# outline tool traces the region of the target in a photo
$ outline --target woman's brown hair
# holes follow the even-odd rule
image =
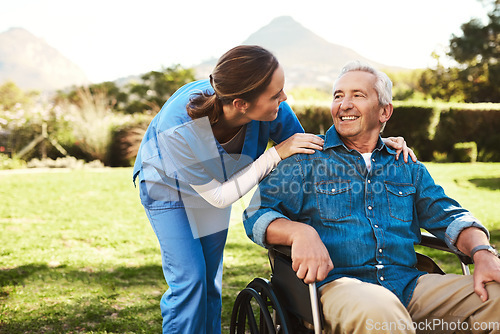
[[[248,102],[254,101],[267,87],[270,84],[274,71],[278,68],[279,64],[275,56],[267,50],[259,46],[251,45],[240,45],[226,52],[219,60],[210,77],[210,82],[214,90],[214,95],[207,92],[202,92],[195,95],[187,106],[187,111],[189,116],[194,119],[208,116],[210,123],[215,124],[218,120],[219,116],[223,111],[223,105],[230,104],[235,98],[240,98]]]

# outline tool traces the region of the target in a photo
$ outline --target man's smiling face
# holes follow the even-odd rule
[[[375,89],[376,76],[371,73],[360,71],[352,71],[345,74],[337,80],[334,89],[334,96],[331,111],[335,127],[340,136],[354,142],[371,138],[378,138],[381,126],[381,114],[384,108],[380,105],[377,92]]]

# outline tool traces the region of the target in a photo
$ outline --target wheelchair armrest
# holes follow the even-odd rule
[[[459,257],[460,261],[466,265],[473,264],[472,259],[466,255],[458,254],[451,250],[445,242],[428,233],[422,233],[422,236],[420,244],[422,246],[447,252],[454,254],[458,257]]]
[[[317,294],[311,295],[310,291],[311,287],[302,280],[297,277],[296,272],[292,269],[291,250],[291,246],[278,245],[274,245],[268,248],[268,253],[272,269],[271,284],[283,307],[292,314],[310,324],[318,323],[321,305],[318,306]],[[315,296],[315,308],[312,304],[311,296]]]
[[[274,251],[280,253],[280,254],[291,258],[291,246],[281,245],[273,245],[270,247],[270,251],[271,249]]]
[[[274,272],[274,265],[276,257],[280,257],[282,259],[290,262],[290,267],[291,265],[291,246],[281,245],[271,245],[268,249],[268,257],[270,262],[271,268]]]

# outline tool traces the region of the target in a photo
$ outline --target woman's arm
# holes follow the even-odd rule
[[[296,153],[301,153],[312,154],[316,150],[321,150],[324,142],[320,137],[310,134],[297,133],[278,145],[269,149],[251,164],[235,174],[228,180],[224,182],[220,182],[214,179],[205,184],[199,185],[190,184],[194,190],[209,203],[214,206],[220,208],[224,208],[230,205],[242,197],[261,181],[280,161]]]
[[[208,183],[201,185],[190,185],[194,190],[210,204],[218,208],[223,208],[227,207],[239,199],[248,192],[255,186],[282,160],[274,147],[273,147],[269,149],[256,160],[245,168],[235,174],[228,180],[222,183],[214,179]]]

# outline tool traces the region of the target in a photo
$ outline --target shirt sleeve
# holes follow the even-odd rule
[[[275,148],[273,147],[268,150],[256,160],[245,168],[232,176],[225,182],[220,182],[214,179],[207,183],[202,185],[190,185],[193,189],[209,203],[214,206],[220,208],[224,208],[230,205],[239,199],[248,192],[255,186],[278,164],[281,159]]]
[[[243,214],[243,221],[246,232],[249,238],[256,243],[266,248],[269,246],[266,241],[266,230],[270,223],[276,219],[283,218],[293,220],[297,220],[301,212],[305,185],[303,174],[299,163],[295,161],[295,156],[292,156],[279,163],[276,169],[263,179],[253,197],[248,207]]]
[[[471,227],[476,227],[482,230],[489,236],[488,230],[467,210],[461,207],[459,203],[446,195],[443,188],[435,183],[432,177],[423,164],[420,164],[418,173],[417,188],[418,195],[416,205],[420,226],[447,243],[448,247],[457,253],[461,253],[456,246],[456,242],[460,233],[465,229]]]

